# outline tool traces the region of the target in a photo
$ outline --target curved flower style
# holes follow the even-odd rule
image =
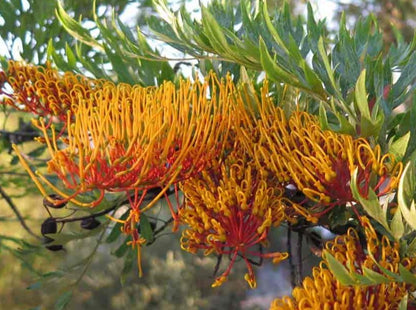
[[[295,210],[310,220],[314,221],[337,206],[355,202],[350,186],[352,173],[358,168],[357,185],[362,196],[366,198],[371,188],[378,196],[382,196],[392,191],[397,187],[403,168],[402,162],[396,162],[392,154],[382,155],[380,145],[372,147],[369,142],[362,138],[356,139],[348,135],[340,134],[327,130],[322,130],[316,117],[305,112],[294,112],[288,119],[282,109],[275,106],[267,96],[268,91],[266,83],[262,93],[262,101],[260,105],[260,112],[261,116],[259,120],[254,119],[252,129],[240,128],[241,133],[245,141],[245,146],[261,167],[265,166],[277,177],[282,184],[293,184],[310,200],[316,203],[307,209],[298,204],[292,204]],[[353,207],[354,212],[358,211]]]
[[[273,262],[277,263],[286,258],[288,253],[263,253],[254,248],[267,243],[267,237],[271,226],[277,226],[284,218],[284,212],[280,200],[283,190],[269,183],[256,169],[255,164],[246,157],[236,156],[235,151],[222,163],[217,162],[210,168],[201,172],[198,176],[187,180],[180,185],[186,197],[184,207],[180,209],[180,216],[182,221],[187,224],[190,228],[184,231],[181,240],[181,245],[184,250],[195,253],[199,250],[205,250],[206,255],[214,252],[219,255],[229,255],[231,260],[228,267],[215,281],[213,286],[220,286],[227,278],[237,257],[241,255],[247,266],[248,272],[244,277],[251,287],[255,287],[256,283],[250,257],[273,258]]]
[[[210,160],[221,153],[229,129],[235,89],[230,77],[220,82],[213,73],[203,82],[181,81],[178,91],[173,83],[166,82],[158,88],[133,86],[125,84],[115,85],[108,83],[88,98],[78,98],[76,111],[67,111],[68,136],[57,141],[52,125],[52,135],[51,139],[42,118],[36,124],[42,131],[52,159],[48,162],[48,172],[56,174],[71,193],[64,192],[59,189],[40,173],[33,174],[21,154],[20,159],[44,195],[50,200],[42,183],[47,184],[51,189],[64,198],[82,206],[94,207],[103,199],[105,191],[116,192],[125,191],[130,200],[131,206],[130,216],[124,222],[124,232],[133,236],[133,245],[140,245],[143,241],[137,233],[137,224],[140,220],[140,214],[151,207],[166,191],[172,185],[189,178],[201,171]],[[75,198],[80,194],[95,190],[100,192],[99,198],[90,203],[83,203]],[[160,192],[144,209],[140,208],[148,189],[161,188]],[[177,216],[168,200],[169,207],[177,225]]]
[[[40,116],[54,116],[62,121],[66,120],[68,110],[73,110],[81,98],[89,98],[96,90],[101,88],[106,82],[102,80],[96,80],[87,78],[81,75],[77,75],[70,72],[60,75],[58,71],[52,68],[48,65],[45,67],[27,64],[10,60],[6,71],[0,71],[0,95],[5,95],[4,103],[14,107],[19,110],[30,112]],[[7,88],[11,88],[12,92],[9,92]]]
[[[299,309],[395,309],[411,287],[403,283],[394,282],[369,286],[358,285],[350,286],[343,286],[326,267],[325,259],[319,267],[314,267],[312,276],[304,279],[303,286],[294,288],[291,298],[287,296],[273,301],[270,309],[274,310]],[[361,273],[364,266],[376,272],[381,273],[375,261],[383,267],[397,274],[400,262],[409,270],[416,265],[416,258],[400,258],[398,243],[392,244],[385,235],[380,240],[367,217],[361,217],[367,241],[367,249],[363,249],[357,232],[350,227],[347,233],[326,244],[326,250],[330,253],[340,262],[349,268],[353,268],[355,272]]]

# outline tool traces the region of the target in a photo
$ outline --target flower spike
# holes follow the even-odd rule
[[[181,188],[186,196],[184,207],[180,209],[180,216],[182,221],[190,227],[182,233],[181,245],[184,250],[195,253],[199,250],[204,250],[206,255],[214,252],[219,255],[229,255],[231,260],[227,268],[215,281],[213,286],[220,286],[227,278],[237,257],[241,256],[247,266],[248,272],[245,277],[251,288],[257,287],[250,257],[265,258],[272,258],[275,264],[288,257],[287,253],[264,253],[254,249],[260,245],[266,245],[268,233],[271,227],[279,225],[284,218],[284,212],[280,199],[284,190],[275,187],[275,182],[264,178],[256,168],[255,164],[245,155],[241,156],[233,152],[224,162],[214,161],[209,169],[203,171],[198,175],[181,183]]]
[[[130,201],[130,214],[124,222],[123,232],[132,235],[132,245],[137,246],[139,251],[143,240],[137,233],[137,225],[140,220],[140,214],[150,208],[163,196],[167,199],[177,228],[178,216],[166,193],[169,187],[198,174],[215,157],[221,155],[230,128],[232,111],[235,104],[235,87],[230,77],[220,81],[212,74],[203,81],[181,81],[178,89],[172,82],[166,82],[159,87],[145,87],[107,83],[88,97],[79,97],[75,103],[77,108],[66,112],[67,136],[57,141],[53,124],[49,129],[43,118],[34,122],[42,132],[51,157],[47,165],[48,173],[57,175],[66,189],[65,193],[39,172],[33,173],[21,154],[20,159],[43,194],[47,192],[44,184],[64,198],[82,206],[94,207],[99,204],[106,192],[125,192]],[[76,196],[97,190],[101,193],[97,199],[89,203],[81,203]],[[161,190],[148,205],[142,206],[147,191],[156,188]]]
[[[293,298],[287,296],[274,300],[270,308],[272,310],[311,309],[396,309],[404,296],[414,289],[409,284],[396,282],[392,279],[385,283],[374,285],[343,285],[327,267],[328,263],[324,255],[324,260],[319,266],[313,269],[312,276],[304,279],[302,287],[295,287],[292,293]],[[363,248],[358,232],[350,227],[347,234],[339,236],[333,241],[327,242],[326,249],[336,260],[354,272],[363,275],[363,269],[370,270],[374,273],[379,273],[381,278],[385,276],[377,264],[394,273],[398,273],[400,264],[409,270],[416,266],[416,258],[401,258],[398,243],[391,243],[386,236],[378,237],[368,218],[364,216],[361,219],[366,237],[367,248]]]
[[[307,207],[301,204],[289,203],[289,208],[310,221],[315,222],[322,216],[331,211],[335,206],[348,205],[354,205],[355,201],[350,186],[352,173],[358,168],[357,184],[361,195],[366,198],[371,188],[379,196],[383,196],[396,189],[403,169],[402,163],[396,161],[392,154],[382,155],[380,146],[372,147],[368,141],[361,138],[355,139],[351,136],[321,129],[317,118],[305,112],[296,111],[288,118],[282,109],[276,106],[268,96],[267,83],[262,90],[262,101],[259,112],[260,118],[253,117],[250,126],[238,128],[247,152],[255,159],[259,169],[267,169],[276,176],[281,184],[293,185],[305,195],[311,203]]]
[[[0,95],[5,95],[4,103],[9,105],[19,110],[30,112],[37,116],[50,117],[56,117],[61,121],[65,122],[67,115],[67,111],[74,109],[80,100],[88,98],[106,82],[103,80],[96,80],[88,78],[68,72],[62,75],[48,64],[45,67],[32,65],[10,60],[8,63],[8,69],[0,72]]]

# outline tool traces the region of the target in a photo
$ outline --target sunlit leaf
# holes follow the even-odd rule
[[[351,178],[351,182],[350,186],[354,197],[361,205],[368,214],[369,215],[378,222],[388,231],[390,231],[390,228],[387,222],[386,213],[381,206],[378,198],[374,191],[370,189],[369,190],[367,199],[361,196],[360,192],[359,192],[357,184],[357,180],[358,168],[356,168],[353,173]]]
[[[85,44],[89,45],[99,50],[103,50],[103,47],[96,40],[92,38],[88,30],[85,29],[81,24],[77,22],[67,14],[60,1],[58,1],[57,6],[56,13],[58,18],[66,30],[75,38],[79,40]]]
[[[364,266],[360,267],[362,268],[364,276],[373,281],[373,285],[385,283],[387,284],[392,282],[394,281],[390,279],[375,271]]]
[[[413,201],[413,197],[415,186],[415,179],[414,168],[410,161],[404,169],[401,177],[399,182],[397,196],[398,201],[398,205],[404,218],[409,225],[414,229],[416,229],[416,207],[414,199]]]
[[[410,137],[410,131],[403,136],[394,141],[391,145],[389,149],[389,153],[391,153],[395,156],[396,160],[401,161],[404,156],[406,152]]]
[[[341,263],[333,256],[329,252],[325,250],[323,253],[323,258],[328,262],[328,266],[329,268],[336,278],[341,284],[346,285],[354,285],[357,283],[356,282],[349,272],[345,266]]]

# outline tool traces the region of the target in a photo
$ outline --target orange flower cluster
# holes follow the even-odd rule
[[[247,157],[234,151],[221,163],[217,162],[197,176],[184,181],[181,186],[186,198],[184,207],[180,210],[181,220],[190,227],[183,232],[181,243],[183,249],[195,254],[198,250],[204,250],[206,255],[213,252],[219,255],[226,255],[232,257],[228,267],[215,281],[213,286],[219,286],[226,280],[236,259],[239,255],[245,261],[248,271],[245,278],[251,287],[256,287],[256,282],[252,266],[249,257],[257,258],[272,258],[275,264],[288,257],[287,253],[263,253],[258,250],[258,246],[267,244],[267,239],[269,231],[272,226],[278,226],[284,219],[284,211],[281,199],[284,189],[276,185],[276,180],[272,178],[267,179],[258,171],[254,162]]]
[[[375,309],[397,309],[399,303],[411,288],[404,283],[392,282],[369,286],[358,285],[348,286],[342,285],[326,267],[327,262],[324,260],[319,267],[314,267],[312,276],[304,279],[302,287],[296,287],[292,293],[293,297],[284,297],[273,301],[270,309],[274,310],[305,309]],[[362,247],[358,233],[351,228],[346,235],[339,236],[333,241],[326,243],[326,250],[330,253],[340,262],[349,268],[353,268],[355,272],[362,273],[362,268],[365,267],[383,275],[376,263],[392,272],[398,273],[400,262],[408,269],[414,268],[416,264],[416,258],[401,259],[399,252],[400,245],[396,243],[392,244],[386,236],[378,237],[368,218],[361,217],[365,232],[367,248]]]
[[[140,220],[140,214],[151,207],[166,191],[170,186],[187,179],[200,172],[211,159],[219,155],[227,138],[231,121],[234,87],[230,78],[220,81],[213,74],[201,82],[182,81],[177,90],[173,83],[167,82],[159,87],[144,87],[107,83],[88,97],[80,97],[75,102],[77,109],[67,111],[67,137],[56,139],[54,125],[50,125],[51,137],[42,118],[34,122],[42,131],[52,159],[48,163],[48,172],[57,175],[70,193],[62,191],[39,172],[33,173],[22,156],[18,153],[21,161],[43,194],[50,200],[43,183],[66,200],[82,206],[91,207],[97,206],[104,197],[105,192],[125,192],[131,203],[130,216],[124,222],[124,232],[133,236],[133,245],[139,245],[144,242],[137,232],[137,225]],[[160,192],[146,207],[140,208],[147,191],[154,188],[162,188]],[[76,198],[81,194],[99,190],[99,197],[90,203],[83,202]],[[177,214],[169,200],[167,200],[176,223],[178,224]],[[50,202],[62,204],[62,200]]]
[[[253,122],[252,127],[240,128],[240,134],[243,138],[245,147],[256,160],[259,167],[264,167],[276,175],[281,184],[292,184],[313,202],[313,206],[306,209],[299,204],[292,203],[293,209],[311,221],[316,221],[319,217],[332,210],[335,206],[344,205],[355,202],[350,186],[352,173],[358,168],[357,185],[362,196],[367,197],[370,188],[379,196],[383,196],[396,188],[403,169],[402,163],[395,161],[393,154],[382,155],[380,146],[376,145],[374,149],[367,140],[361,138],[355,139],[351,136],[321,129],[317,118],[305,112],[294,112],[290,117],[286,117],[283,110],[273,104],[267,96],[268,90],[266,83],[262,91],[262,101],[259,105],[261,117]]]
[[[178,87],[167,81],[159,87],[141,87],[95,80],[69,73],[62,75],[49,67],[37,67],[10,61],[8,69],[0,74],[0,91],[5,103],[24,111],[29,111],[40,117],[32,122],[42,133],[51,157],[47,164],[48,172],[57,176],[63,184],[54,184],[39,171],[32,172],[23,155],[17,152],[22,163],[42,193],[51,203],[62,204],[62,200],[54,201],[48,194],[50,189],[65,200],[86,207],[96,207],[108,192],[124,192],[130,202],[130,213],[126,220],[116,220],[123,223],[123,231],[132,236],[131,244],[138,249],[139,261],[141,245],[146,242],[137,230],[141,214],[153,206],[160,197],[165,197],[175,222],[175,229],[180,222],[188,225],[181,239],[182,248],[193,253],[203,249],[206,254],[228,255],[231,259],[228,267],[216,280],[212,286],[219,286],[226,280],[237,258],[241,257],[249,270],[245,277],[251,288],[256,286],[252,263],[254,258],[272,258],[275,264],[286,258],[288,253],[264,253],[257,247],[266,245],[270,229],[284,221],[295,222],[300,216],[314,222],[337,206],[350,206],[361,217],[350,187],[352,174],[357,170],[357,186],[361,195],[366,197],[371,189],[380,197],[396,189],[403,167],[391,154],[382,155],[380,146],[372,147],[368,141],[321,129],[317,118],[305,112],[296,111],[290,116],[274,104],[269,95],[268,84],[266,80],[259,98],[243,89],[237,89],[229,76],[221,81],[212,73],[203,81],[181,81]],[[338,239],[330,250],[338,256],[342,253],[354,254],[359,263],[367,264],[366,258],[361,253],[355,232],[350,231],[348,235]],[[336,283],[329,271],[322,267],[314,270],[314,277],[323,283]],[[291,201],[284,193],[289,184],[302,192],[305,198],[302,202]],[[301,305],[308,304],[295,289],[296,302],[286,299],[275,304]],[[368,293],[363,289],[355,292],[363,305],[371,306],[373,301],[365,299]],[[148,190],[161,189],[149,204],[142,206]],[[165,193],[173,184],[178,212]],[[333,290],[331,286],[323,294],[308,290],[318,302]],[[185,196],[185,205],[179,206],[178,183]],[[59,120],[63,128],[57,135],[53,119]],[[342,288],[342,302],[354,293]],[[81,197],[85,194],[96,194],[92,201],[85,202]],[[383,240],[384,252],[392,248]],[[375,257],[378,250],[371,248]],[[378,294],[386,292],[384,287]]]
[[[46,67],[27,64],[23,62],[9,60],[7,70],[0,72],[0,95],[4,96],[4,103],[13,107],[19,110],[30,112],[39,116],[50,117],[54,116],[65,123],[68,110],[74,110],[80,100],[91,97],[94,92],[102,87],[106,82],[102,80],[89,79],[84,76],[67,72],[63,75],[48,65]]]

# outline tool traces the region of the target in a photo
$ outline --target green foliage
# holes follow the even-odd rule
[[[149,43],[141,32],[138,25],[135,36],[129,27],[125,26],[116,15],[114,9],[111,18],[108,22],[103,21],[101,17],[96,14],[95,2],[93,9],[93,21],[100,34],[95,38],[91,33],[93,29],[87,29],[83,27],[83,22],[78,22],[69,16],[69,15],[58,1],[58,6],[56,11],[57,17],[60,21],[65,29],[79,41],[75,46],[75,53],[70,47],[66,46],[67,60],[57,54],[55,44],[50,41],[48,49],[50,55],[60,69],[70,71],[79,71],[77,64],[80,62],[85,69],[97,78],[102,78],[131,84],[150,85],[159,85],[166,80],[173,80],[175,76],[173,69],[165,59],[161,60],[156,60],[154,56],[159,57],[159,53],[151,48]],[[99,61],[95,61],[86,56],[85,46],[92,48],[96,53],[100,55]],[[103,68],[110,65],[110,69]]]
[[[413,162],[409,162],[404,169],[403,174],[400,180],[397,196],[398,204],[399,208],[398,212],[402,214],[407,223],[413,230],[416,229],[416,208],[414,198],[415,191],[416,187],[415,176],[415,170]]]
[[[404,116],[393,112],[394,109],[406,103],[408,98],[413,94],[416,78],[415,61],[416,57],[415,50],[416,38],[408,45],[399,35],[387,53],[383,49],[383,39],[374,16],[359,19],[351,32],[347,30],[345,18],[342,18],[338,33],[334,39],[329,37],[323,22],[316,22],[309,4],[307,20],[291,17],[287,4],[271,16],[265,1],[258,1],[254,9],[249,1],[242,1],[234,13],[224,2],[212,1],[202,11],[202,21],[192,19],[189,13],[183,8],[175,13],[170,10],[164,0],[158,0],[155,7],[164,19],[164,23],[154,16],[148,23],[154,32],[160,39],[183,52],[198,58],[202,58],[212,55],[257,71],[264,70],[269,78],[279,83],[283,82],[305,91],[315,99],[314,105],[321,106],[320,113],[323,126],[340,132],[376,138],[384,147],[388,147],[386,137],[391,136],[397,131],[398,123],[397,119]],[[409,123],[400,131],[404,133],[405,128],[414,132],[414,125]],[[399,79],[393,83],[393,72],[401,73]],[[336,118],[327,118],[331,113]],[[311,107],[311,112],[319,109]],[[410,138],[413,142],[414,136],[413,132]]]
[[[362,274],[354,271],[353,262],[349,261],[344,265],[337,260],[332,254],[325,250],[323,253],[324,258],[328,261],[328,267],[340,283],[347,286],[354,285],[360,285],[364,286],[393,283],[393,282],[400,283],[405,283],[411,285],[416,285],[416,276],[401,264],[399,264],[399,272],[395,273],[383,267],[373,258],[374,262],[380,270],[382,272],[377,272],[364,266],[362,268]]]

